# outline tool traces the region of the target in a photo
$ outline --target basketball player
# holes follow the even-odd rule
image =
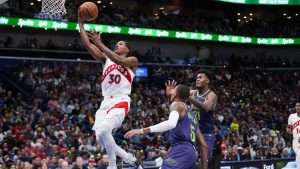
[[[196,81],[196,90],[191,90],[190,95],[191,93],[191,97],[188,99],[192,105],[193,110],[196,115],[199,122],[199,127],[202,134],[207,144],[208,148],[208,160],[210,160],[212,156],[214,145],[215,136],[214,129],[214,122],[213,111],[215,110],[217,101],[217,95],[210,89],[210,85],[212,81],[212,74],[207,70],[203,69],[198,72],[198,73]]]
[[[295,153],[296,157],[296,159],[297,169],[300,169],[300,102],[297,102],[295,106],[296,113],[291,114],[288,119],[287,133],[292,134],[293,134],[293,149]]]
[[[160,123],[156,125],[145,128],[139,129],[135,129],[130,131],[125,134],[125,138],[131,138],[137,135],[159,132],[161,132],[169,130],[169,138],[171,145],[171,147],[167,155],[162,164],[161,169],[194,169],[196,166],[196,161],[195,150],[194,146],[196,141],[196,138],[199,143],[202,150],[207,151],[207,146],[198,126],[198,122],[195,115],[191,109],[189,109],[185,103],[189,96],[189,87],[182,85],[177,85],[173,91],[172,89],[171,100],[172,102],[169,108],[170,112],[168,120]],[[207,169],[207,161],[202,162],[204,163],[199,164],[203,169]]]
[[[115,45],[114,52],[108,48],[101,42],[100,35],[93,33],[88,35],[85,31],[79,15],[78,16],[78,20],[82,42],[92,56],[103,64],[103,72],[101,81],[102,93],[104,97],[100,107],[95,116],[95,123],[93,127],[95,131],[97,141],[104,145],[109,159],[109,164],[108,169],[117,169],[116,160],[116,155],[120,156],[125,162],[134,165],[137,160],[132,154],[126,152],[117,145],[112,135],[112,130],[121,126],[124,119],[128,112],[130,104],[130,99],[131,87],[138,63],[137,57],[132,56],[128,57],[129,49],[126,42],[120,41]],[[94,42],[90,43],[89,37]]]

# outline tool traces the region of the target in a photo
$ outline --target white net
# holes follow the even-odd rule
[[[65,2],[67,0],[42,0],[42,7],[40,15],[43,15],[43,18],[48,19],[49,16],[49,19],[56,19],[60,20],[67,12],[66,13]]]

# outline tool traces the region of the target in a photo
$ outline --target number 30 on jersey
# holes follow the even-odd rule
[[[116,83],[114,84],[119,84],[121,80],[121,76],[118,74],[114,75],[116,74],[109,74],[109,77],[110,79],[108,83],[111,84]]]

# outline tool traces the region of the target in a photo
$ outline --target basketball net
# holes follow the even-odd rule
[[[0,0],[0,5],[8,1],[9,0]]]
[[[67,13],[65,7],[65,1],[67,0],[42,0],[42,6],[41,13],[47,15],[48,15],[54,19],[56,18],[60,18]]]

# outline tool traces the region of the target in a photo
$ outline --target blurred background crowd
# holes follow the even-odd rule
[[[200,68],[207,67],[214,75],[212,88],[218,96],[217,110],[214,112],[216,141],[213,155],[223,161],[239,161],[296,157],[291,146],[292,136],[285,132],[288,116],[295,112],[294,107],[299,98],[300,87],[299,52],[297,46],[280,46],[268,47],[260,45],[240,44],[231,45],[219,42],[193,41],[161,38],[158,40],[151,37],[137,37],[126,35],[105,34],[102,39],[108,47],[113,46],[116,40],[124,39],[135,45],[130,54],[137,57],[141,67],[148,69],[148,77],[135,77],[131,97],[132,101],[130,112],[121,127],[114,131],[114,137],[118,145],[127,151],[132,153],[145,164],[160,166],[170,145],[167,132],[156,134],[144,135],[127,140],[123,136],[128,130],[149,126],[167,120],[169,113],[169,102],[165,92],[165,82],[173,78],[179,83],[188,85],[191,89],[195,88],[195,78]],[[95,119],[95,113],[103,100],[100,83],[102,72],[102,65],[94,61],[81,44],[78,32],[73,31],[47,30],[2,26],[0,33],[0,168],[18,169],[61,168],[84,169],[89,168],[106,169],[108,162],[107,156],[103,146],[96,142],[92,129]],[[98,0],[94,1],[101,12],[94,23],[122,26],[154,28],[170,30],[263,37],[299,37],[299,7],[289,6],[285,7],[245,6],[205,0],[197,1],[167,0],[163,2],[159,0],[146,1],[128,0]],[[41,0],[10,0],[0,5],[0,16],[46,19],[77,22],[77,8],[86,0],[66,0],[67,15],[61,16],[52,16],[41,13]],[[117,164],[126,166],[119,158]],[[24,60],[20,57],[33,57]]]
[[[82,165],[97,168],[105,167],[107,163],[107,157],[101,145],[95,141],[95,137],[91,129],[94,122],[94,115],[102,101],[100,85],[100,77],[102,69],[101,64],[93,63],[75,63],[53,62],[42,63],[37,61],[23,61],[18,63],[10,64],[2,67],[2,78],[10,80],[14,85],[19,87],[19,92],[2,80],[0,84],[0,126],[0,163],[8,168],[21,168],[25,165],[30,165],[34,168],[40,168],[43,164],[50,168],[59,168],[65,160],[72,168]],[[215,129],[217,137],[214,153],[221,153],[223,161],[234,161],[294,157],[291,145],[292,136],[287,135],[285,131],[288,115],[294,112],[294,104],[299,98],[298,94],[300,87],[300,76],[298,71],[249,71],[245,70],[231,71],[224,68],[210,70],[214,73],[215,78],[212,89],[218,94],[218,103],[215,115]],[[120,129],[116,130],[114,135],[117,142],[124,149],[135,154],[141,161],[155,161],[159,166],[169,147],[168,133],[144,135],[126,141],[122,136],[130,129],[145,127],[167,120],[169,103],[165,93],[164,82],[170,79],[174,79],[180,83],[194,87],[198,67],[150,66],[151,74],[147,79],[136,78],[131,96],[132,100],[130,112]]]

